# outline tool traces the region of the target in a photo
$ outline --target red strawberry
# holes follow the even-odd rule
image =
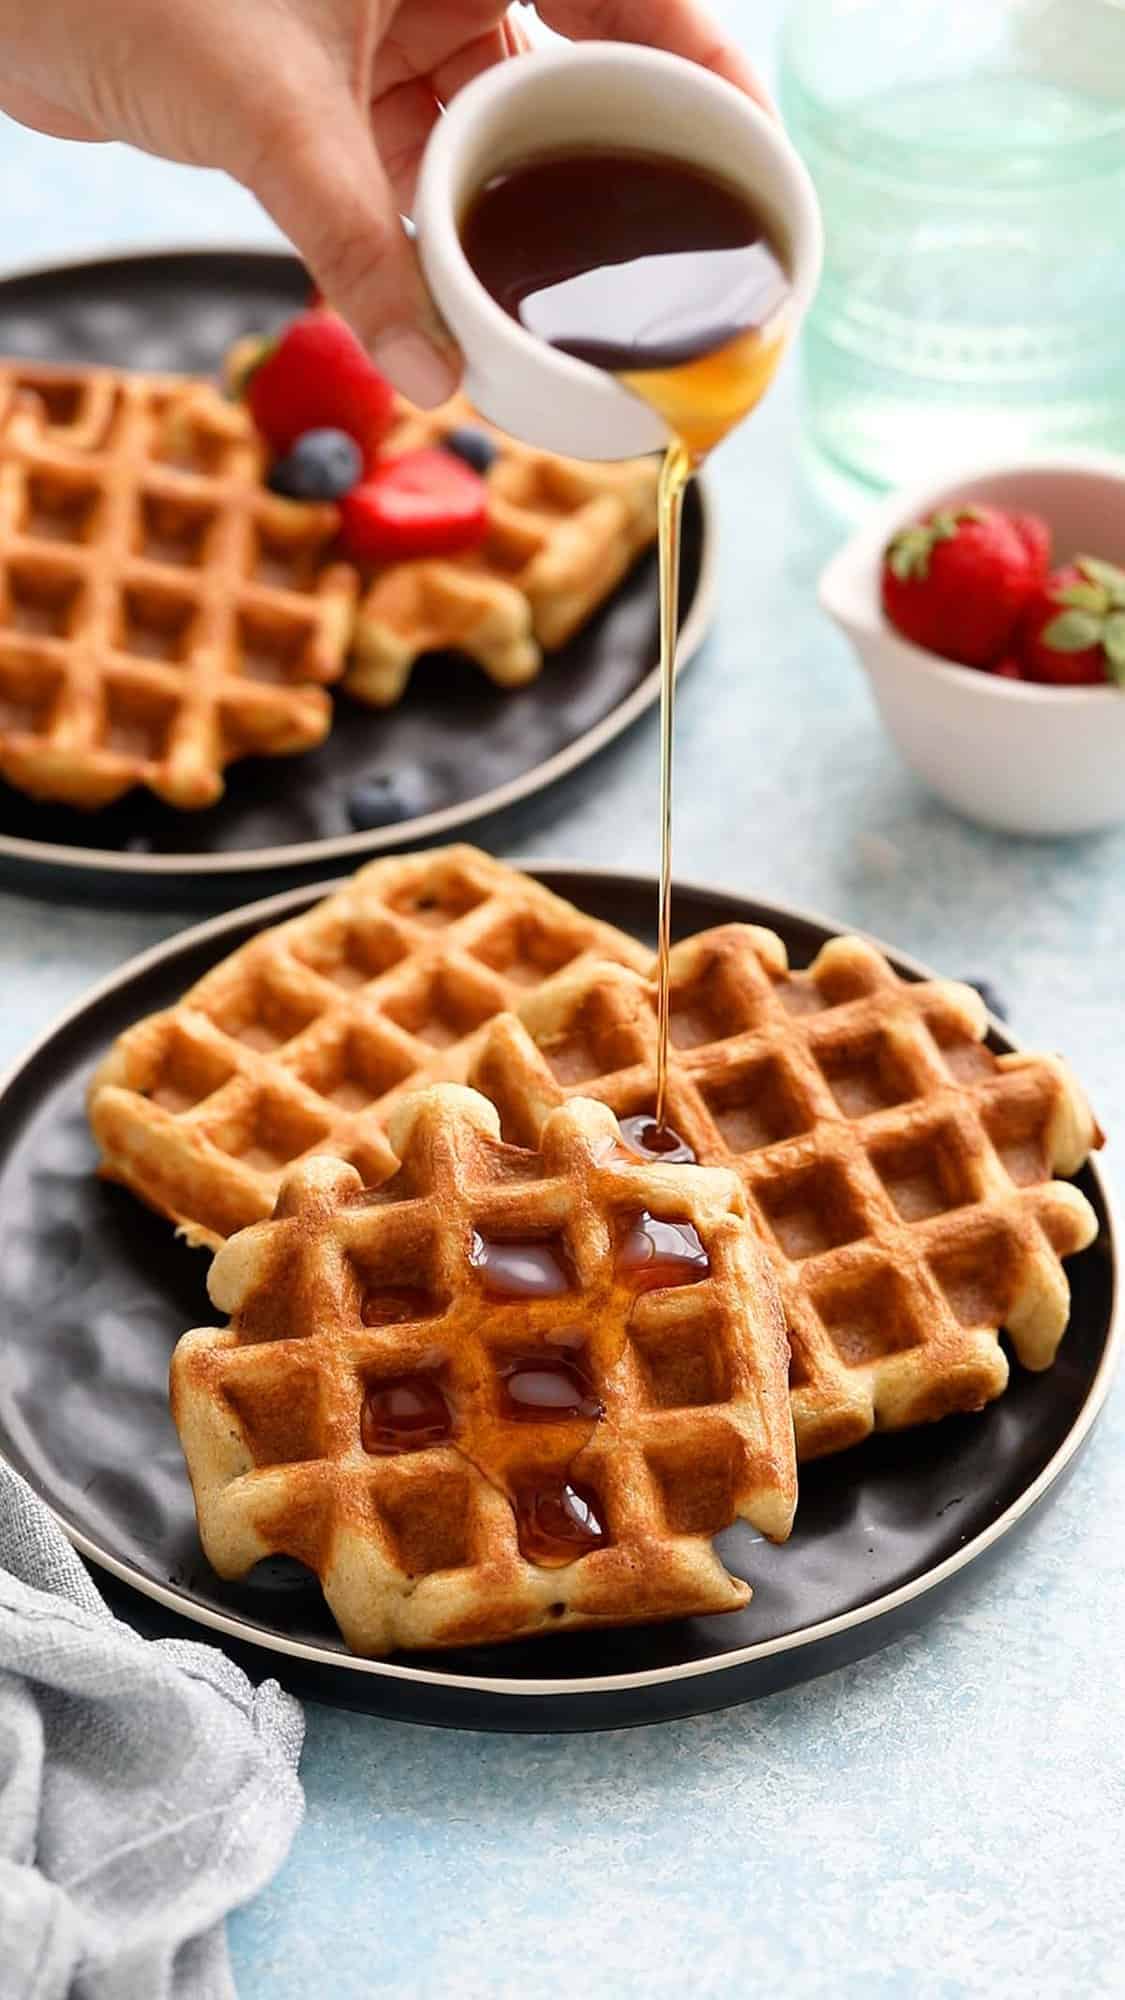
[[[882,577],[882,603],[888,619],[908,639],[930,651],[960,663],[982,667],[993,665],[1009,648],[1018,617],[1037,579],[1027,544],[1009,517],[995,507],[975,505],[940,509],[929,521],[900,530],[886,549]]]
[[[462,460],[439,448],[426,448],[380,462],[367,478],[340,499],[341,535],[345,550],[356,559],[383,562],[418,556],[453,554],[479,545],[487,529],[487,488],[479,475]]]
[[[1039,581],[1047,576],[1050,565],[1051,532],[1045,520],[1034,514],[1010,514],[1008,519],[1023,543],[1030,559],[1034,578]]]
[[[1000,660],[990,671],[996,677],[1014,680],[1021,680],[1025,678],[1021,661],[1017,656],[1010,654]]]
[[[1020,648],[1027,678],[1055,685],[1096,685],[1112,680],[1125,687],[1125,570],[1095,558],[1080,556],[1075,563],[1051,572],[1029,602],[1021,619]]]
[[[346,431],[359,444],[368,463],[393,420],[395,392],[341,318],[328,308],[318,306],[295,317],[274,342],[264,342],[257,359],[243,375],[240,388],[260,432],[275,453],[284,454],[307,431],[329,428]]]

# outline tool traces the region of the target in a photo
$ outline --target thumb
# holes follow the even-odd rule
[[[292,241],[326,299],[348,320],[376,363],[406,397],[426,408],[445,400],[455,390],[461,374],[458,350],[438,319],[365,120],[350,94],[342,88],[329,105],[304,97],[264,134],[255,159],[241,177]]]

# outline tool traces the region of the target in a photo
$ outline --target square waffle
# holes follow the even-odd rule
[[[565,966],[609,959],[645,968],[650,956],[640,945],[471,847],[457,847],[375,861],[308,913],[257,936],[204,976],[175,1006],[136,1024],[117,1039],[90,1084],[89,1117],[103,1156],[102,1169],[180,1225],[190,1241],[214,1246],[245,1224],[270,1216],[285,1169],[304,1154],[330,1152],[357,1165],[366,1180],[381,1180],[394,1162],[382,1129],[390,1106],[420,1078],[463,1074],[483,1025]]]
[[[265,455],[247,415],[202,381],[21,363],[0,365],[0,774],[32,796],[95,809],[142,785],[178,808],[204,808],[221,796],[225,766],[240,756],[297,753],[324,740],[333,712],[323,685],[342,675],[358,586],[354,570],[335,556],[336,507],[289,502],[265,490]]]
[[[392,705],[401,698],[416,660],[424,653],[449,649],[468,655],[500,687],[522,686],[540,673],[543,651],[563,646],[612,592],[638,554],[655,539],[658,464],[648,457],[608,465],[584,463],[528,448],[487,425],[461,396],[431,413],[401,406],[398,424],[381,448],[384,457],[441,444],[451,429],[468,425],[489,435],[497,453],[486,475],[489,529],[482,547],[458,556],[392,563],[373,577],[360,602],[347,691],[376,706]]]
[[[668,1120],[698,1161],[735,1167],[779,1281],[791,1339],[791,1389],[799,1452],[806,1459],[848,1447],[878,1428],[900,1428],[985,1404],[1005,1389],[1009,1366],[997,1335],[1004,1328],[1021,1363],[1036,1370],[1051,1364],[1069,1317],[1069,1288],[1060,1259],[1087,1246],[1097,1232],[1094,1214],[1080,1190],[1053,1177],[1075,1172],[1102,1138],[1075,1082],[1060,1060],[1032,1054],[995,1055],[984,1044],[986,1010],[975,991],[949,981],[903,981],[874,947],[853,936],[830,940],[807,972],[790,973],[781,941],[767,930],[730,925],[686,941],[673,949]],[[495,1022],[471,1062],[470,1081],[499,1104],[506,1138],[531,1145],[546,1118],[576,1091],[609,1104],[620,1117],[651,1116],[655,1105],[656,1029],[652,984],[619,967],[575,968],[526,998],[517,1017]]]
[[[578,1626],[613,1625],[736,1609],[750,1594],[720,1563],[710,1539],[740,1515],[777,1541],[789,1534],[797,1489],[781,1308],[733,1173],[647,1164],[625,1148],[607,1108],[577,1098],[547,1117],[536,1152],[501,1143],[497,1110],[477,1094],[448,1083],[416,1092],[397,1105],[388,1132],[402,1167],[375,1192],[339,1161],[312,1158],[286,1176],[273,1219],[250,1228],[220,1250],[210,1271],[210,1295],[231,1326],[186,1333],[172,1357],[171,1404],[191,1474],[203,1548],[221,1576],[241,1577],[262,1557],[285,1553],[314,1570],[347,1644],[358,1653],[490,1642]]]

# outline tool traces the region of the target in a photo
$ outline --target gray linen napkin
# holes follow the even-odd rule
[[[0,2000],[230,2000],[234,1993],[223,1926],[224,1914],[263,1887],[284,1858],[304,1808],[296,1769],[305,1726],[299,1705],[270,1680],[257,1689],[213,1647],[181,1640],[147,1641],[113,1618],[74,1552],[26,1483],[0,1461]]]

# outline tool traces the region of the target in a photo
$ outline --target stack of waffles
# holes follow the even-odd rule
[[[901,1428],[986,1404],[1006,1388],[1009,1364],[997,1337],[1004,1328],[1021,1363],[1039,1369],[1052,1363],[1069,1316],[1069,1287],[1060,1260],[1089,1244],[1097,1227],[1085,1196],[1055,1175],[1076,1173],[1100,1138],[1084,1098],[1063,1063],[1046,1055],[995,1055],[985,1046],[986,1012],[976,991],[954,982],[907,982],[863,939],[842,936],[826,943],[807,972],[789,972],[783,944],[772,932],[733,924],[686,941],[672,950],[672,1024],[667,1115],[688,1156],[737,1171],[781,1290],[791,1345],[790,1384],[799,1449],[804,1459],[840,1450],[879,1428]],[[577,1088],[626,1116],[654,1105],[656,1084],[656,1031],[650,981],[606,965],[590,976],[578,966],[495,1024],[468,1066],[476,1087],[494,1094],[510,1133],[524,1140]]]
[[[788,1531],[792,1439],[805,1460],[856,1445],[875,1428],[901,1428],[985,1405],[1009,1378],[1002,1329],[1023,1366],[1048,1367],[1067,1325],[1070,1295],[1061,1260],[1092,1241],[1096,1219],[1071,1175],[1101,1138],[1075,1081],[1055,1058],[991,1052],[979,996],[956,983],[906,981],[863,939],[834,938],[806,971],[790,971],[779,938],[753,926],[724,926],[675,947],[668,1117],[681,1144],[657,1158],[645,1146],[657,1086],[653,961],[635,942],[468,848],[375,863],[317,908],[251,941],[168,1010],[126,1031],[95,1074],[89,1107],[105,1170],[208,1245],[253,1222],[214,1262],[211,1294],[232,1325],[187,1336],[174,1369],[176,1407],[210,1559],[229,1576],[282,1549],[318,1572],[350,1644],[371,1651],[719,1608],[723,1593],[709,1539],[741,1514],[778,1539]],[[535,1557],[533,1489],[577,1554]],[[512,1358],[540,1380],[534,1421],[511,1411]],[[438,1421],[440,1439],[391,1437],[370,1414],[373,1398],[410,1425]],[[523,1277],[499,1303],[489,1281],[488,1244]]]
[[[292,755],[322,742],[334,720],[327,687],[342,680],[355,698],[382,706],[398,701],[421,654],[454,649],[476,660],[498,686],[521,686],[596,611],[655,533],[656,469],[649,461],[590,467],[526,449],[494,432],[487,541],[470,555],[405,561],[362,572],[339,556],[337,507],[284,499],[268,490],[266,454],[247,413],[202,379],[29,363],[0,363],[0,774],[32,796],[96,809],[140,785],[178,809],[202,809],[222,795],[225,767],[245,755]],[[473,415],[460,399],[425,417],[402,404],[386,452],[434,443]]]

